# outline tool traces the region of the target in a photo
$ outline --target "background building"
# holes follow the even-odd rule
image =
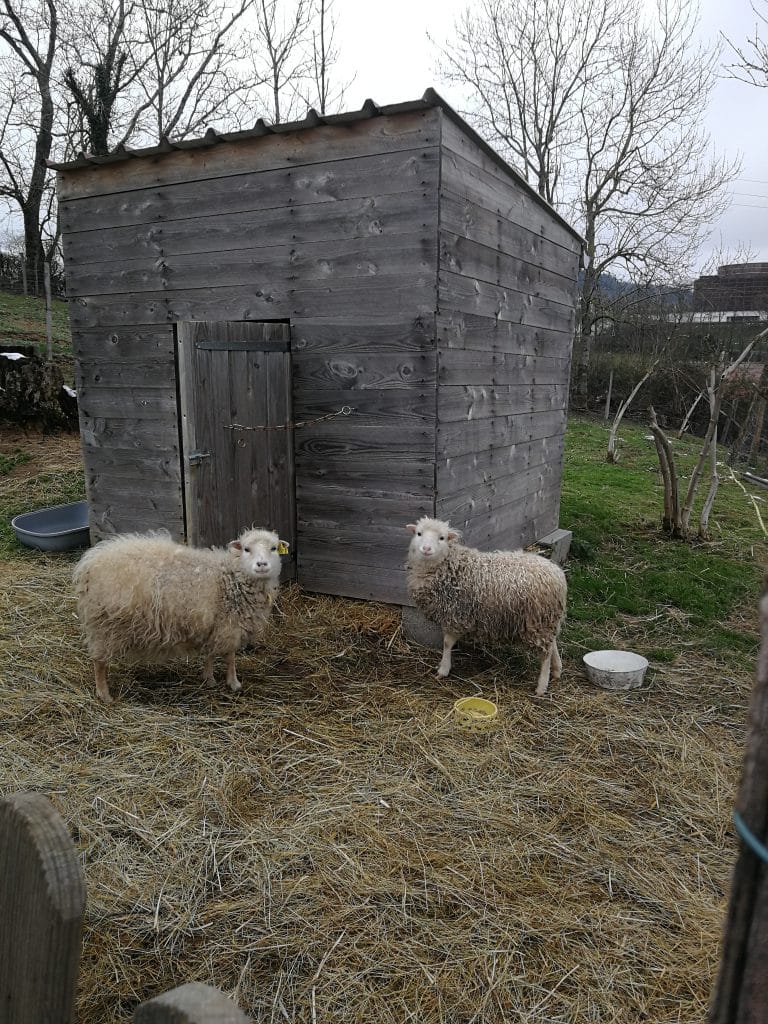
[[[694,282],[693,308],[694,312],[729,312],[736,315],[727,319],[761,319],[760,314],[768,310],[768,262],[723,265],[718,267],[716,275],[702,276]]]

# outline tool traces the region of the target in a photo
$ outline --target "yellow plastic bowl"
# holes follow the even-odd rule
[[[497,722],[498,712],[497,706],[491,701],[478,697],[471,696],[458,699],[454,705],[454,715],[459,725],[466,730],[472,732],[478,732],[486,730],[494,726]]]

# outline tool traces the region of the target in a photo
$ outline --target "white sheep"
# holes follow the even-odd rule
[[[459,534],[446,522],[425,517],[406,527],[413,534],[407,558],[407,578],[409,594],[416,606],[426,617],[440,626],[443,632],[443,654],[438,670],[439,676],[447,676],[451,669],[451,653],[456,641],[466,634],[486,644],[518,641],[538,652],[541,658],[536,695],[546,694],[550,678],[559,679],[562,665],[556,642],[565,614],[567,587],[565,575],[559,566],[542,556],[517,550],[484,552],[459,544]]]
[[[165,531],[146,534],[125,534],[106,539],[85,553],[73,572],[80,619],[93,665],[98,696],[107,704],[112,700],[107,683],[107,665],[117,658],[156,664],[200,650],[206,653],[204,680],[209,686],[214,684],[214,656],[226,657],[226,681],[232,692],[241,689],[235,666],[235,651],[263,637],[279,582],[281,556],[289,546],[271,531],[251,528],[225,548],[196,549],[174,542]]]

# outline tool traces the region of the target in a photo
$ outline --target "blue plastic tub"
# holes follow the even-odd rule
[[[11,520],[11,525],[18,540],[26,546],[49,551],[71,550],[89,545],[90,541],[88,522],[88,501],[78,501],[18,515]]]

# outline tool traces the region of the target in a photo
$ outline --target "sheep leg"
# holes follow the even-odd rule
[[[553,680],[557,680],[560,678],[562,670],[562,662],[555,638],[552,644],[552,669],[551,674]]]
[[[203,678],[206,686],[211,687],[215,685],[214,664],[214,655],[209,655],[206,659],[203,672]]]
[[[459,637],[455,635],[445,632],[443,639],[443,649],[442,658],[438,670],[438,676],[443,677],[448,676],[451,670],[452,658],[452,650]]]
[[[556,649],[554,642],[542,657],[536,691],[536,696],[542,696],[547,693],[550,677],[550,668]],[[558,654],[558,662],[559,660],[559,652]]]
[[[241,688],[241,684],[238,679],[236,672],[235,659],[235,652],[229,652],[226,656],[226,678],[227,684],[232,691],[237,693]]]
[[[99,697],[105,704],[112,703],[113,699],[110,693],[107,682],[107,661],[93,660],[96,690]]]

